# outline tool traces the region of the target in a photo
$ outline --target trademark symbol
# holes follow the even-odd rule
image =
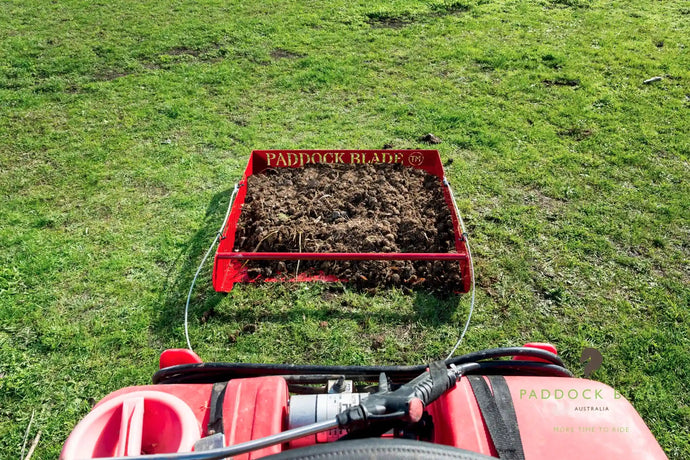
[[[414,153],[416,154],[411,154],[408,158],[411,165],[415,166],[419,166],[423,163],[424,157],[421,153]]]

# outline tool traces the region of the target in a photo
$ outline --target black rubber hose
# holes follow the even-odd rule
[[[545,360],[553,364],[564,367],[565,365],[560,356],[541,349],[529,347],[505,347],[501,348],[497,348],[484,350],[470,353],[446,360],[446,364],[459,364],[469,362],[475,362],[502,357],[511,357],[515,356],[537,358]]]
[[[392,380],[408,379],[413,378],[425,370],[426,366],[319,366],[270,365],[241,363],[204,363],[198,364],[180,365],[162,369],[155,373],[153,377],[153,384],[188,383],[211,383],[238,378],[244,378],[264,376],[284,376],[309,375],[320,376],[326,379],[344,375],[350,379],[365,381],[378,381],[378,377],[381,372],[385,372]]]
[[[335,375],[345,375],[349,378],[364,381],[377,381],[380,373],[384,372],[395,382],[401,382],[415,377],[426,370],[427,365],[407,366],[327,366],[276,364],[231,363],[202,363],[174,366],[162,369],[155,373],[152,380],[154,384],[191,383],[213,383],[237,378],[241,378],[276,375],[281,376],[320,375],[326,378]],[[528,347],[507,347],[484,350],[446,360],[447,365],[453,364],[457,365],[472,362],[482,361],[504,357],[519,356],[543,359],[553,366],[563,369],[562,374],[572,376],[564,367],[563,362],[559,356],[544,350]],[[497,369],[513,374],[521,369],[531,372],[551,372],[551,374],[558,373],[543,366],[532,366],[531,364],[548,364],[531,361],[512,360],[508,361],[489,361],[508,364],[499,364]],[[521,367],[525,362],[530,364]],[[542,371],[536,371],[537,367]]]
[[[529,361],[507,360],[497,360],[478,363],[480,367],[475,370],[467,371],[464,375],[512,375],[535,376],[568,377],[573,377],[572,372],[565,368],[554,364]]]

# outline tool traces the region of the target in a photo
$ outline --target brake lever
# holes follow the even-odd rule
[[[456,385],[461,376],[468,371],[479,368],[479,363],[467,363],[459,366],[451,365],[450,370],[442,360],[429,364],[429,370],[421,374],[413,380],[393,391],[388,390],[370,395],[358,405],[350,407],[336,416],[340,428],[344,428],[351,432],[366,428],[371,422],[400,419],[414,423],[420,420],[426,407],[447,391]]]

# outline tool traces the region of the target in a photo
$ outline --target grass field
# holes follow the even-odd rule
[[[56,459],[68,433],[98,399],[123,386],[149,383],[162,349],[185,346],[182,323],[185,296],[195,270],[222,219],[230,192],[254,148],[429,148],[418,139],[429,131],[443,139],[438,147],[444,160],[454,159],[447,171],[468,227],[476,259],[477,305],[471,328],[459,352],[538,341],[553,342],[576,375],[584,374],[579,358],[583,346],[599,348],[605,360],[592,377],[618,389],[641,414],[671,459],[690,459],[690,39],[690,9],[684,1],[518,0],[317,2],[125,1],[120,2],[5,0],[0,8],[0,457],[18,459],[31,413],[36,411],[29,440],[43,432],[34,459]],[[421,363],[447,355],[469,310],[468,297],[441,300],[423,292],[380,291],[374,295],[354,292],[346,286],[311,285],[239,286],[227,297],[212,291],[209,266],[201,276],[190,310],[192,344],[204,360],[348,364]]]

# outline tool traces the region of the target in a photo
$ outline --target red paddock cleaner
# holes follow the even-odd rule
[[[437,150],[256,150],[252,152],[242,180],[238,184],[236,195],[223,228],[220,242],[215,256],[213,274],[213,286],[217,291],[229,292],[236,282],[254,282],[260,280],[270,282],[279,281],[274,277],[252,277],[247,271],[247,260],[318,260],[322,261],[345,260],[397,260],[428,261],[457,261],[462,282],[460,292],[469,292],[471,285],[471,267],[458,213],[450,186],[444,175],[443,167]],[[370,252],[366,253],[348,252],[336,253],[314,252],[240,252],[235,249],[237,225],[240,218],[247,193],[247,184],[250,176],[261,173],[270,168],[297,168],[313,164],[348,164],[354,167],[376,164],[398,164],[404,167],[422,170],[438,178],[438,182],[443,186],[443,196],[449,209],[454,235],[454,251],[439,253],[417,252]],[[290,277],[289,281],[337,281],[337,277],[321,274],[305,275],[301,273],[297,276]]]

